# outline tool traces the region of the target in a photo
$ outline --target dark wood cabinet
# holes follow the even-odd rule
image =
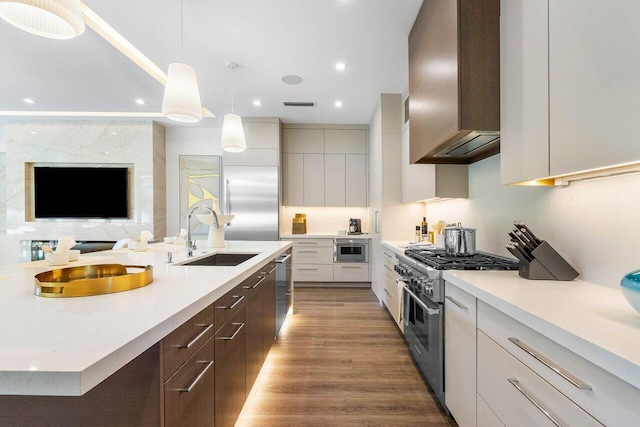
[[[263,274],[257,274],[245,281],[245,288],[247,297],[246,314],[246,395],[248,395],[257,377],[265,359],[264,344],[264,312],[265,314],[263,285],[266,279]]]
[[[245,320],[246,308],[245,304],[241,304],[231,317],[215,334],[215,427],[233,427],[241,411],[246,399],[245,379],[246,373],[246,363],[245,359],[246,349],[246,339]]]
[[[214,356],[214,339],[211,338],[164,383],[164,427],[177,426],[214,426],[214,389],[215,383]]]
[[[276,272],[277,264],[273,262],[266,265],[263,270],[265,281],[263,285],[263,290],[264,320],[263,324],[264,328],[264,353],[265,357],[269,352],[276,338],[276,310],[275,306],[276,302]]]
[[[495,134],[499,139],[500,121],[500,51],[499,28],[500,0],[424,0],[409,36],[409,65],[410,163],[469,163],[499,152],[499,146],[495,142]],[[440,156],[445,147],[460,147],[461,152],[468,150],[474,144],[489,140],[489,135],[494,135],[493,143],[460,156],[456,154]],[[469,147],[464,147],[458,142],[469,139]]]

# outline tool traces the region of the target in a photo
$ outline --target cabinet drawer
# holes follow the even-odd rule
[[[348,263],[346,264],[334,264],[333,271],[333,279],[337,282],[366,282],[370,281],[369,267],[369,263]]]
[[[293,247],[293,256],[294,264],[333,264],[333,247]]]
[[[214,418],[214,395],[212,391],[215,385],[214,380],[214,340],[210,338],[204,345],[165,382],[164,389],[165,427],[189,425],[203,425]]]
[[[478,332],[478,377],[477,392],[505,426],[550,426],[554,424],[564,426],[603,426],[582,409],[488,337],[483,332]]]
[[[216,328],[220,328],[227,321],[246,304],[246,291],[244,288],[245,283],[242,283],[216,301],[214,305],[215,322]]]
[[[333,264],[316,265],[310,264],[308,265],[293,265],[293,280],[297,282],[331,282],[334,280],[333,273]]]
[[[163,355],[163,378],[167,379],[213,335],[215,331],[213,306],[209,306],[180,326],[164,338],[162,347]]]
[[[392,270],[388,270],[388,266],[385,265],[385,286],[384,290],[386,296],[396,299],[399,298],[398,289],[398,285],[395,279],[400,279],[401,277],[399,274]]]
[[[480,395],[476,394],[477,418],[477,426],[482,427],[504,427],[504,425],[495,414]]]
[[[383,254],[384,264],[385,266],[393,271],[395,266],[398,262],[394,252],[391,251],[386,249],[383,249]]]
[[[485,333],[502,347],[583,408],[602,423],[611,426],[621,426],[634,425],[640,417],[640,390],[632,386],[555,342],[481,301],[478,301],[478,328]],[[582,388],[577,387],[581,384]]]
[[[294,244],[294,248],[297,247],[333,247],[334,244],[333,239],[326,238],[316,239],[308,238],[310,239],[293,239]]]

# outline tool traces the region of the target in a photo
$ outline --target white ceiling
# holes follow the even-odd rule
[[[369,122],[381,93],[403,93],[408,87],[407,37],[423,0],[183,0],[183,28],[181,25],[181,0],[83,0],[87,5],[165,72],[170,62],[185,62],[196,69],[203,105],[216,115],[216,119],[205,119],[196,126],[220,127],[222,115],[231,111],[232,73],[225,65],[229,60],[238,63],[240,67],[233,72],[234,112],[244,116],[280,117],[284,123],[341,123],[364,124]],[[79,37],[69,40],[51,40],[26,33],[0,20],[0,111],[160,112],[164,87],[89,28]],[[312,101],[317,107],[283,107],[282,101]],[[300,85],[287,85],[281,81],[282,76],[294,74],[304,78]],[[333,66],[340,60],[347,64],[347,71],[337,72]],[[38,104],[26,105],[23,98],[37,99]],[[142,97],[148,104],[139,107],[134,101]],[[344,103],[339,110],[333,105],[337,99]],[[254,98],[263,102],[259,108],[253,105]],[[184,49],[181,53],[181,27]]]

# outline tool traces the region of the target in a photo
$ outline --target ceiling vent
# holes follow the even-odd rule
[[[283,104],[286,107],[315,107],[315,102],[300,102],[284,101]]]

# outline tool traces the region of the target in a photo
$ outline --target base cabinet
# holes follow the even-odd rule
[[[186,362],[164,383],[164,426],[212,426],[214,418],[214,395],[212,391],[215,385],[214,366],[214,339],[211,338]]]
[[[445,350],[445,404],[460,427],[476,427],[476,298],[446,281],[445,286],[444,322]]]
[[[246,309],[246,330],[245,334],[246,340],[246,395],[247,397],[258,375],[265,357],[264,346],[264,322],[265,310],[263,286],[266,278],[261,274],[257,274],[246,280],[244,286],[247,298]]]

